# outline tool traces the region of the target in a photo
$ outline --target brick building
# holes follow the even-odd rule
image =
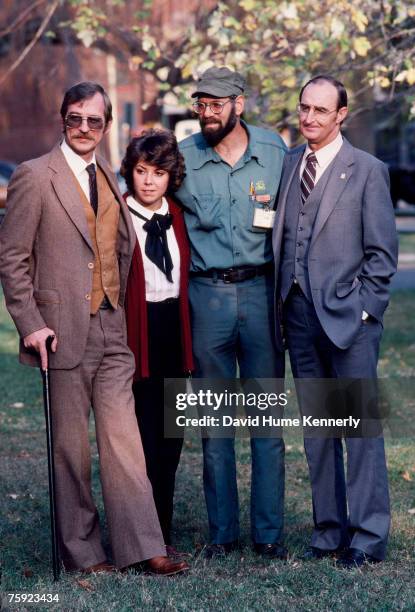
[[[40,38],[19,66],[1,83],[3,77],[25,48],[34,38],[45,16],[45,5],[40,3],[38,8],[25,15],[28,5],[27,0],[3,0],[0,7],[0,159],[19,162],[42,154],[53,146],[59,138],[61,130],[59,109],[64,91],[74,83],[89,80],[100,82],[109,93],[114,109],[114,122],[110,134],[105,140],[103,152],[116,169],[132,131],[160,120],[160,104],[157,83],[151,74],[140,69],[131,59],[134,54],[134,38],[123,25],[133,23],[135,13],[143,8],[143,1],[129,0],[124,7],[112,7],[110,18],[111,24],[119,35],[117,40],[111,35],[108,45],[105,41],[98,46],[85,47],[69,27],[62,27],[62,22],[71,20],[71,10],[64,5],[59,7]],[[156,35],[173,42],[193,21],[201,3],[195,0],[154,0],[147,21]],[[216,2],[204,2],[203,7],[213,6]]]

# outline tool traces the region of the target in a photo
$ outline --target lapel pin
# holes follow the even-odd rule
[[[344,173],[343,172],[340,176],[341,179],[346,179],[346,174]]]

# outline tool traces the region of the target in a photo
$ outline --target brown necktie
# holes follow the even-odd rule
[[[86,168],[87,173],[88,171],[89,179],[90,203],[93,209],[95,216],[97,216],[98,206],[98,193],[97,186],[96,173],[95,164],[91,163]]]
[[[315,153],[309,153],[306,158],[306,163],[301,179],[301,195],[302,203],[303,205],[313,189],[315,184],[316,172],[316,167],[317,159]]]

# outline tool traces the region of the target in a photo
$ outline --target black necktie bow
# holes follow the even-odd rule
[[[149,220],[132,208],[128,207],[132,214],[144,220],[143,228],[147,233],[145,245],[145,254],[165,275],[169,282],[173,282],[172,276],[171,272],[173,268],[173,264],[167,241],[167,230],[172,226],[172,216],[170,213],[163,215],[155,213]]]

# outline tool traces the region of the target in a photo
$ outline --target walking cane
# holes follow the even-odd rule
[[[47,445],[48,471],[49,490],[50,512],[51,527],[52,549],[52,558],[54,582],[59,579],[60,568],[58,547],[57,534],[56,511],[55,476],[53,442],[52,421],[50,399],[50,393],[49,370],[42,370],[43,382],[44,409],[45,413]],[[48,366],[49,364],[49,357],[51,346],[54,336],[49,336],[46,340],[46,347],[48,358]]]

